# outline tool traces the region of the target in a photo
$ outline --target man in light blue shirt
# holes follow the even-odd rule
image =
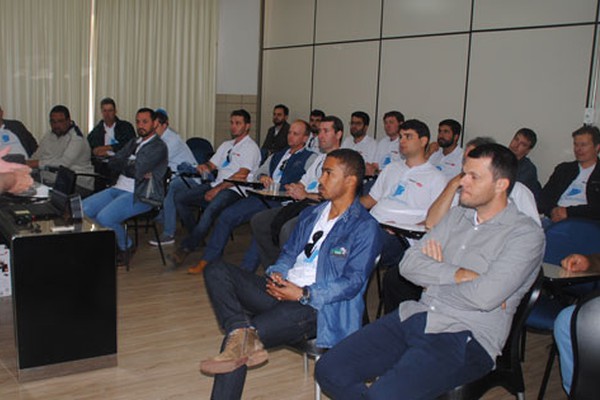
[[[176,171],[179,164],[186,162],[192,165],[196,165],[197,164],[194,156],[190,149],[181,138],[179,134],[172,130],[169,126],[169,118],[166,110],[160,108],[155,111],[157,115],[157,120],[159,121],[159,125],[157,129],[157,133],[165,143],[167,145],[169,157],[168,160],[168,165],[171,171]]]

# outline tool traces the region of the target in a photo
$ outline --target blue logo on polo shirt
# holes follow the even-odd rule
[[[385,157],[383,164],[383,166],[385,166],[391,162],[391,158],[389,155]]]
[[[574,196],[578,195],[583,192],[581,190],[577,188],[572,188],[567,194],[567,196]]]
[[[396,189],[393,195],[394,196],[399,196],[403,194],[405,190],[405,187],[401,184],[399,184]]]
[[[314,181],[312,182],[307,186],[307,190],[313,190],[317,188],[318,181]]]
[[[2,141],[6,143],[9,142],[10,138],[8,134],[3,134],[2,137]]]

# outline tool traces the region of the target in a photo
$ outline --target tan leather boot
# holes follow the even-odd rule
[[[231,372],[245,364],[248,360],[248,357],[244,351],[248,328],[240,328],[229,333],[224,350],[217,356],[201,361],[200,366],[201,372],[208,374],[221,374]]]

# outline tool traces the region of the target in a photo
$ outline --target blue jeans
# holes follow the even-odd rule
[[[571,340],[571,324],[572,316],[576,306],[569,306],[562,310],[558,315],[554,323],[554,336],[559,354],[561,375],[562,377],[563,387],[568,395],[570,393],[573,375],[574,365],[572,341]]]
[[[170,187],[166,197],[168,197],[171,192],[175,213],[175,215],[179,215],[187,232],[192,232],[196,224],[196,208],[199,207],[203,208],[207,207],[209,203],[204,198],[205,193],[211,189],[210,184],[203,184],[190,187],[192,188],[187,188],[183,182],[181,182],[184,186],[186,190],[184,190],[178,183],[176,189],[173,189],[172,194]],[[165,222],[169,217],[169,215],[165,215]],[[169,210],[169,214],[173,213]]]
[[[180,177],[175,177],[169,184],[168,190],[163,203],[163,208],[161,212],[161,219],[163,226],[163,234],[171,237],[175,236],[177,221],[177,211],[175,199],[187,192],[190,191],[196,196],[203,198],[205,192],[210,189],[210,184],[201,184],[190,178],[186,178],[185,181]],[[186,181],[190,186],[186,185]]]
[[[84,215],[101,225],[115,231],[118,247],[122,252],[134,245],[132,241],[127,235],[123,223],[127,219],[136,215],[149,211],[152,207],[151,205],[134,200],[133,193],[114,188],[109,188],[88,197],[82,201]]]
[[[223,210],[241,199],[242,197],[237,191],[226,189],[219,192],[214,198],[213,200],[208,203],[204,200],[204,209],[197,224],[192,224],[191,232],[187,237],[182,240],[181,247],[190,251],[194,251],[200,243],[205,238],[214,222],[219,216]],[[184,218],[184,223],[189,230],[190,228],[188,227],[189,221],[185,221],[191,216],[179,214]],[[178,212],[180,208],[178,203]]]
[[[233,265],[221,262],[217,262],[209,265],[204,272],[206,288],[219,324],[227,334],[237,328],[255,327],[260,339],[266,348],[297,342],[303,339],[316,336],[316,325],[317,311],[310,306],[302,305],[298,302],[284,301],[278,301],[265,292],[266,282],[264,277],[240,269]],[[211,398],[220,400],[241,398],[247,370],[246,365],[230,373],[215,375],[214,383]]]
[[[203,257],[204,261],[212,262],[218,259],[222,256],[225,247],[234,228],[250,220],[252,216],[261,211],[267,209],[267,207],[262,200],[254,196],[243,199],[223,210],[216,222],[212,233],[210,239],[207,244]],[[272,208],[280,207],[281,203],[274,201],[267,201]]]
[[[492,369],[494,362],[469,331],[450,333],[428,334],[424,333],[426,322],[426,313],[419,313],[401,322],[397,310],[360,329],[348,337],[322,356],[316,365],[315,376],[325,393],[334,399],[431,399],[457,386],[474,380],[484,375]],[[370,387],[365,386],[365,381],[379,377]]]

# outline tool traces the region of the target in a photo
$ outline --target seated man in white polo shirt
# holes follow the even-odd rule
[[[429,162],[433,165],[445,175],[447,179],[451,179],[461,172],[462,164],[463,152],[462,148],[458,145],[461,135],[461,126],[459,122],[452,119],[447,119],[439,122],[437,142],[430,143],[428,151]]]
[[[216,180],[210,183],[192,187],[190,190],[180,192],[174,195],[174,199],[177,212],[189,234],[179,245],[178,250],[167,257],[171,267],[177,267],[181,265],[189,253],[195,250],[207,235],[213,223],[223,210],[242,198],[242,194],[230,183],[224,181],[224,179],[245,180],[251,172],[258,168],[260,160],[260,150],[258,146],[249,135],[251,120],[250,114],[242,109],[233,111],[230,118],[230,128],[232,139],[223,143],[207,163],[197,166],[197,172],[204,174],[218,170]],[[196,223],[195,210],[197,206],[203,207],[203,211],[200,220]]]
[[[370,122],[370,117],[366,112],[360,111],[356,111],[351,114],[350,130],[351,136],[346,138],[342,141],[341,148],[348,148],[356,151],[362,156],[366,163],[371,163],[375,162],[375,156],[377,145],[376,141],[370,136],[367,133]]]
[[[428,162],[425,156],[425,152],[430,136],[429,130],[426,124],[416,119],[412,119],[404,122],[400,129],[400,152],[405,160],[390,163],[382,172],[370,191],[368,195],[361,197],[361,202],[379,222],[391,225],[415,225],[423,222],[429,207],[442,191],[446,183],[444,175]],[[380,263],[385,266],[397,266],[409,244],[404,238],[399,238],[393,233],[386,231],[381,236],[384,240]]]

